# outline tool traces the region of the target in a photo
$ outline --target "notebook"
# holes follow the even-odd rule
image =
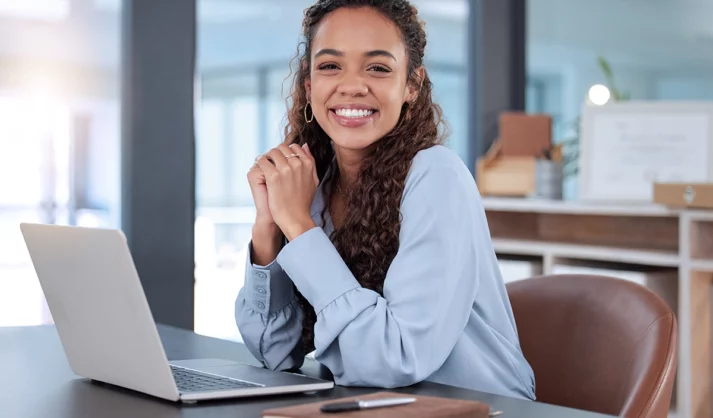
[[[378,392],[362,396],[333,399],[326,401],[266,410],[262,414],[262,418],[359,418],[363,417],[386,418],[398,417],[421,418],[486,418],[497,415],[497,411],[491,416],[489,405],[482,402],[427,396],[388,392]],[[323,404],[359,400],[368,400],[388,398],[402,398],[404,397],[416,398],[415,402],[406,405],[369,409],[351,412],[331,413],[320,412],[320,408]]]

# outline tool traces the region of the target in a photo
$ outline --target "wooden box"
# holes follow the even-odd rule
[[[552,147],[552,116],[545,114],[529,114],[522,112],[512,112],[501,112],[499,120],[499,140],[501,148],[500,152],[505,156],[526,156],[541,157],[543,152]]]
[[[713,183],[654,183],[653,201],[656,203],[674,207],[683,207],[696,208],[713,209]]]
[[[551,199],[562,199],[562,166],[560,162],[529,157],[501,157],[494,160],[480,159],[477,164],[477,182],[481,195],[512,197],[535,197]]]
[[[535,191],[535,181],[536,161],[536,157],[525,157],[516,156],[512,157],[502,157],[492,160],[485,158],[479,159],[477,163],[477,185],[482,195],[510,196],[524,197],[532,195]]]
[[[477,185],[482,196],[523,197],[538,197],[552,199],[562,199],[562,179],[563,173],[560,155],[560,147],[556,147],[553,152],[555,159],[551,160],[544,159],[533,156],[512,156],[502,155],[499,143],[496,143],[486,155],[478,159],[476,166]]]

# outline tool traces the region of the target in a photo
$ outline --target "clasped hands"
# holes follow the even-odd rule
[[[281,145],[258,157],[255,163],[248,173],[248,179],[257,211],[256,226],[268,228],[276,225],[290,241],[316,226],[310,215],[310,210],[318,184],[316,164],[307,144],[301,146],[297,144]]]

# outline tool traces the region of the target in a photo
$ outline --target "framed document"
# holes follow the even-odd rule
[[[580,188],[580,200],[641,203],[652,203],[654,182],[713,182],[713,102],[640,102],[632,101],[595,106],[587,105],[583,110],[581,123],[579,164],[580,170]]]

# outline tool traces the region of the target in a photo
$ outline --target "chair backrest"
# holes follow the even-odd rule
[[[658,295],[641,285],[620,279],[588,275],[554,275],[533,278],[509,283],[507,287],[518,329],[522,349],[535,374],[537,401],[625,417],[666,417],[670,406],[677,361],[677,323],[674,313]]]

